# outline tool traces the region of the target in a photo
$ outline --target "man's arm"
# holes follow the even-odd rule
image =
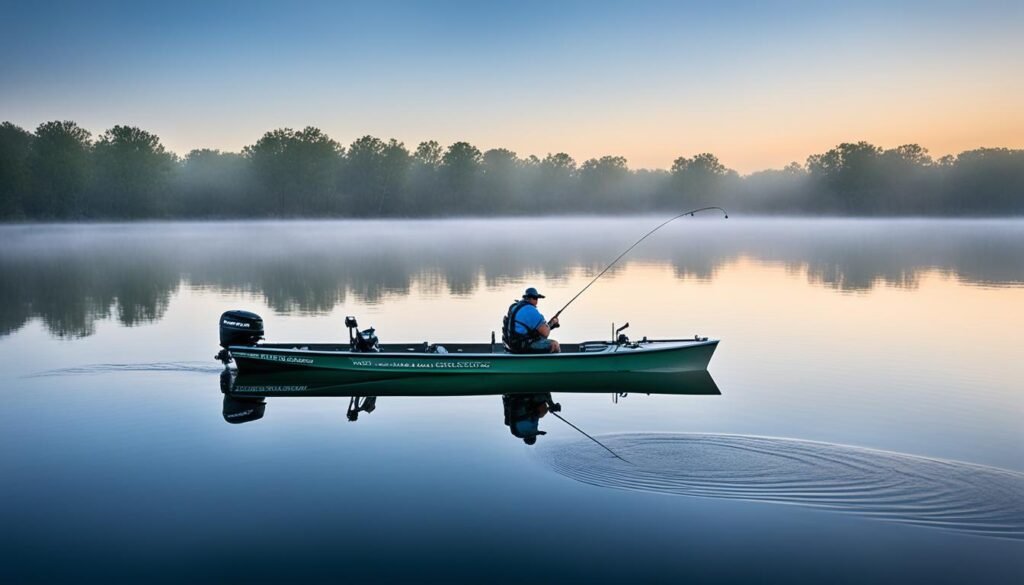
[[[539,334],[544,338],[549,337],[551,330],[550,326],[546,322],[542,322],[536,329]]]

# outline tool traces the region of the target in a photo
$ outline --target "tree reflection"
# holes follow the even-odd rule
[[[595,274],[650,222],[642,220],[559,220],[560,231],[541,225],[545,238],[522,237],[524,228],[537,220],[463,222],[308,222],[252,224],[175,224],[148,226],[10,226],[0,229],[5,246],[0,249],[0,335],[7,335],[37,318],[53,336],[75,338],[93,334],[97,321],[111,318],[129,327],[162,319],[172,297],[182,285],[204,290],[261,295],[275,312],[293,314],[325,314],[352,298],[363,304],[383,303],[388,297],[409,295],[414,289],[425,295],[473,296],[481,286],[500,289],[528,278],[567,279],[573,274]],[[809,282],[843,292],[869,291],[880,284],[913,289],[926,272],[937,271],[974,285],[1015,286],[1024,283],[1024,227],[1015,222],[949,223],[902,221],[732,221],[728,223],[693,222],[684,230],[668,231],[634,251],[629,262],[669,266],[678,278],[712,280],[725,263],[748,259],[804,274]],[[626,266],[618,266],[608,274],[613,278]]]

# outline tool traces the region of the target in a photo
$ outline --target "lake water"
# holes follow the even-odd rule
[[[374,410],[347,421],[348,397],[267,397],[262,418],[229,425],[215,355],[219,314],[240,307],[263,315],[269,341],[328,342],[346,339],[345,314],[375,327],[382,342],[487,342],[510,302],[532,285],[548,295],[539,308],[549,315],[660,218],[419,221],[201,223],[0,227],[0,581],[331,581],[836,582],[1020,583],[1024,577],[1024,221],[684,219],[648,239],[566,311],[554,337],[567,342],[609,338],[612,325],[629,322],[632,337],[708,336],[722,340],[709,368],[720,395],[649,395],[625,381],[619,392],[560,393],[557,380],[545,387],[563,407],[561,414],[629,461],[620,461],[557,419],[541,418],[544,434],[532,448],[509,433],[499,396],[379,397]]]

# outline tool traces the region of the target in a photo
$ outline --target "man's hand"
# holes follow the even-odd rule
[[[554,329],[559,327],[560,325],[558,317],[555,317],[549,321],[548,324],[551,329]]]

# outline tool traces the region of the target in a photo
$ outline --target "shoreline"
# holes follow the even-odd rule
[[[172,218],[63,220],[43,221],[34,220],[18,221],[0,221],[0,228],[13,227],[134,225],[245,223],[257,224],[268,223],[399,223],[510,221],[599,221],[641,219],[664,220],[666,215],[651,212],[634,214],[556,215],[451,216],[423,217],[260,217]],[[747,215],[731,213],[729,220],[796,221],[948,221],[1011,222],[1024,220],[1024,215],[976,215],[966,216],[944,215],[896,215],[878,216],[856,215],[813,215],[755,214]],[[715,218],[704,218],[705,222]]]

